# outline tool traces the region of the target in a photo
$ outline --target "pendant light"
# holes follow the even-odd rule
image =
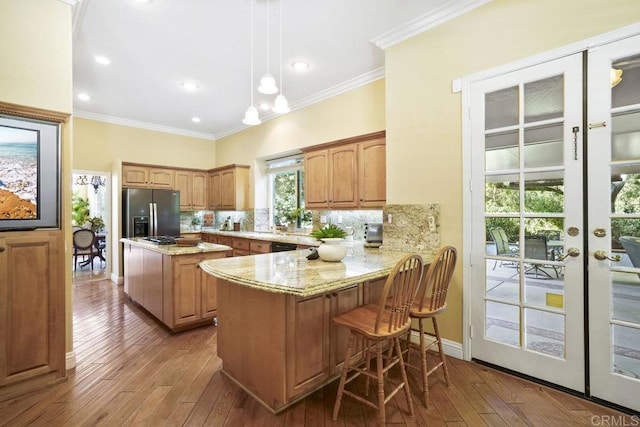
[[[275,99],[274,103],[273,112],[282,114],[290,111],[287,100],[283,94],[283,86],[282,81],[283,77],[282,40],[282,4],[284,0],[279,0],[279,13],[280,17],[279,24],[279,50],[280,78],[280,93]]]
[[[275,80],[269,69],[270,53],[270,21],[269,17],[270,13],[270,7],[269,0],[267,0],[267,50],[266,48],[267,56],[267,71],[260,80],[260,84],[258,88],[258,92],[265,94],[273,94],[278,92],[278,88],[276,87]]]
[[[243,123],[247,125],[258,125],[262,122],[259,117],[258,112],[254,105],[253,95],[253,67],[254,45],[254,21],[254,12],[253,8],[254,4],[254,0],[250,0],[251,20],[251,24],[250,35],[251,39],[250,48],[251,53],[250,66],[250,92],[251,104],[248,108],[243,119]]]

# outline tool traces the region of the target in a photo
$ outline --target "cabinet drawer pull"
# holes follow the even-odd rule
[[[4,247],[0,247],[0,252],[4,252],[5,248]]]

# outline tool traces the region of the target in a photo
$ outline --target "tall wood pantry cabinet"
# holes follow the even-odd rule
[[[0,234],[0,399],[2,401],[65,378],[65,301],[62,241],[62,234],[60,230],[44,231],[36,230],[24,232],[8,232]]]

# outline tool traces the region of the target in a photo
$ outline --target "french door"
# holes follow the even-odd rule
[[[589,184],[588,188],[589,212],[589,318],[590,390],[592,396],[640,411],[640,35],[594,49],[589,55],[589,89],[588,96]]]
[[[478,359],[636,410],[640,410],[640,237],[640,36],[596,47],[584,55],[580,53],[470,84],[471,174],[471,284],[471,357]],[[586,119],[582,116],[586,102]]]
[[[582,57],[578,54],[479,82],[471,86],[471,100],[473,241],[472,270],[472,357],[579,391],[584,391],[583,272],[582,187]],[[502,245],[493,237],[497,231],[506,238],[508,250],[498,250]]]

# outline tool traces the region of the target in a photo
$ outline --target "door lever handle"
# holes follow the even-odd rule
[[[611,257],[607,255],[606,251],[602,250],[598,250],[594,252],[594,257],[598,260],[602,261],[603,260],[609,260],[615,262],[619,262],[622,258],[618,255]]]
[[[574,247],[567,249],[567,253],[563,254],[558,256],[558,260],[561,261],[565,260],[568,256],[575,257],[579,256],[580,254],[580,250],[577,248],[572,248]]]

